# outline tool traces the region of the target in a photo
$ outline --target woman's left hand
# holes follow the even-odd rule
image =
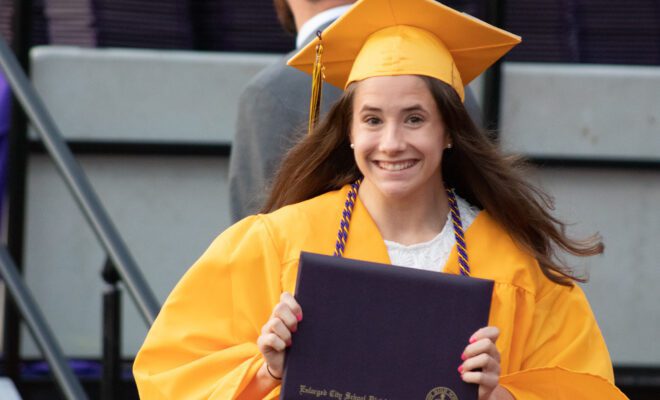
[[[509,392],[499,385],[500,369],[500,354],[495,344],[500,333],[499,328],[490,326],[480,329],[474,333],[470,339],[470,343],[466,348],[462,356],[463,362],[458,370],[465,382],[479,384],[479,400],[496,400],[513,399]]]

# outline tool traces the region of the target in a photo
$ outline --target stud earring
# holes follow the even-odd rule
[[[355,146],[352,142],[350,145],[351,150],[352,149],[356,148],[355,147]]]
[[[449,149],[451,149],[452,148],[452,144],[450,143],[449,143],[446,148]]]

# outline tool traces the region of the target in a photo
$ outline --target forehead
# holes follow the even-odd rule
[[[407,106],[411,103],[419,103],[419,105],[430,107],[435,104],[431,92],[426,83],[420,77],[413,75],[402,75],[398,76],[380,76],[368,78],[356,83],[354,98],[354,106],[358,108],[366,104],[374,106],[385,104],[392,106],[398,105]]]

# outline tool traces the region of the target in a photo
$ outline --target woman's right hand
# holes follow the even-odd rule
[[[292,333],[296,332],[297,328],[298,322],[302,320],[302,309],[291,293],[283,292],[280,298],[280,301],[273,309],[270,319],[263,325],[260,336],[257,341],[258,348],[264,357],[266,366],[268,367],[269,372],[277,378],[281,378],[283,374],[285,354],[285,349],[292,344]]]

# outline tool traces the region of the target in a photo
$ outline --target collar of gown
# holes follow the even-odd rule
[[[387,264],[391,263],[386,246],[378,228],[368,211],[358,196],[354,208],[349,228],[347,241],[343,257],[367,260]],[[489,237],[495,227],[487,213],[482,211],[477,216],[465,233],[468,253],[471,265],[479,262],[479,243],[475,238],[482,236]],[[442,272],[455,274],[459,274],[458,260],[456,246],[454,245]],[[340,192],[345,199],[350,186],[346,185]],[[340,213],[337,218],[337,228],[339,228],[339,221]]]

